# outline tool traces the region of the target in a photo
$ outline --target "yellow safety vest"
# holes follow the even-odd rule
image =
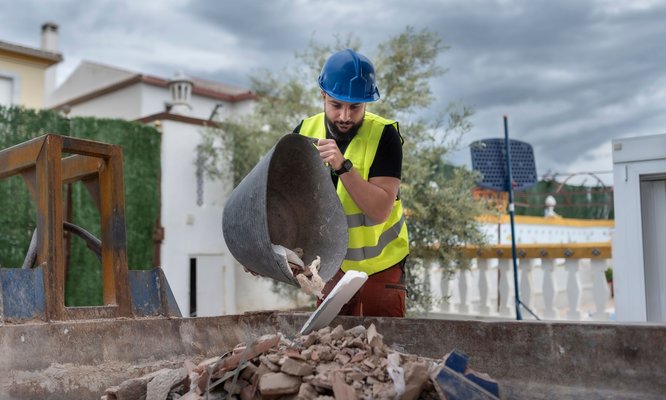
[[[358,208],[340,181],[337,186],[337,192],[347,218],[349,234],[348,250],[341,267],[342,271],[355,270],[365,272],[369,275],[382,271],[396,264],[409,254],[409,239],[402,204],[399,199],[395,200],[391,214],[384,223],[376,224]],[[366,111],[362,126],[349,144],[344,154],[345,158],[350,159],[354,167],[364,180],[368,181],[369,171],[375,157],[381,136],[385,126],[391,124],[397,128],[397,123]],[[304,120],[301,126],[300,134],[315,138],[326,138],[325,113],[321,113]]]

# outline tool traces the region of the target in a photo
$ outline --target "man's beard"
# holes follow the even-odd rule
[[[353,125],[350,129],[345,132],[340,131],[336,124],[330,120],[326,115],[325,120],[328,132],[330,133],[333,139],[337,140],[346,141],[350,141],[356,134],[360,128],[363,122],[363,119],[356,124]]]

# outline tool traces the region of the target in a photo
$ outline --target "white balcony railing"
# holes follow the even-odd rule
[[[518,244],[517,249],[520,300],[542,320],[576,320],[601,321],[611,319],[614,313],[614,302],[611,294],[612,290],[606,279],[605,272],[610,265],[611,247],[609,243],[540,244]],[[515,318],[515,305],[512,252],[510,245],[498,245],[481,248],[466,248],[467,256],[474,259],[469,270],[458,270],[450,276],[445,276],[437,262],[431,262],[429,270],[432,288],[435,296],[444,300],[431,311],[435,317],[439,314],[479,317]],[[534,318],[522,307],[521,314],[524,319]]]

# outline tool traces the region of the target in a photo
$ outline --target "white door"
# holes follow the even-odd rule
[[[642,221],[646,301],[647,321],[652,322],[666,322],[666,176],[658,175],[656,176],[641,177],[640,190]]]
[[[232,314],[236,313],[235,295],[234,274],[233,266],[225,264],[227,260],[220,254],[218,255],[196,255],[195,278],[196,285],[194,289],[196,294],[196,316],[214,316]]]

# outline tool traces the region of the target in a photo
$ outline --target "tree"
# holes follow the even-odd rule
[[[408,26],[402,33],[379,45],[376,54],[369,54],[375,65],[382,100],[368,105],[369,111],[400,121],[400,129],[405,139],[403,150],[403,175],[401,194],[406,211],[412,247],[407,269],[409,297],[409,309],[428,312],[433,302],[425,272],[429,265],[426,261],[436,257],[448,273],[454,265],[464,266],[465,262],[458,248],[465,243],[482,244],[483,238],[475,219],[484,210],[483,204],[472,200],[471,190],[476,177],[468,168],[452,166],[446,163],[447,155],[460,144],[461,137],[471,129],[470,117],[474,111],[460,103],[453,103],[430,120],[417,117],[418,113],[431,105],[435,99],[430,86],[431,79],[446,72],[437,63],[438,56],[447,49],[438,36],[427,30],[417,31]],[[346,37],[336,36],[335,45],[322,45],[312,41],[306,50],[296,53],[296,66],[288,68],[278,74],[263,70],[251,76],[252,87],[260,97],[252,114],[233,118],[224,122],[222,128],[208,130],[200,150],[207,160],[206,172],[218,176],[223,172],[217,167],[222,156],[232,165],[231,171],[235,186],[243,178],[274,143],[283,135],[290,132],[302,119],[322,110],[320,91],[316,83],[319,72],[327,56],[335,51],[346,48],[360,49],[360,41],[351,35]]]

